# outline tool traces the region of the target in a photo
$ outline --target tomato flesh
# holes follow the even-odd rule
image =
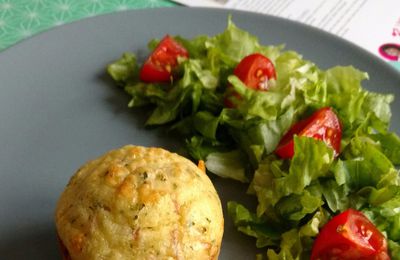
[[[139,74],[140,80],[146,82],[150,83],[155,82],[168,82],[172,79],[174,71],[178,65],[178,57],[189,57],[189,54],[185,48],[168,35],[166,35],[160,42],[145,62],[142,67]]]
[[[244,84],[250,88],[261,90],[267,90],[269,86],[268,85],[268,80],[272,79],[276,79],[276,75],[275,68],[272,62],[268,58],[261,54],[257,53],[246,56],[241,61],[234,70],[234,75],[236,75]]]
[[[352,209],[349,209],[332,218],[322,229],[316,239],[313,246],[311,256],[311,260],[329,260],[333,259],[352,260],[364,260],[368,259],[375,260],[389,260],[390,258],[388,254],[386,238],[382,234],[367,217],[360,212]]]
[[[247,87],[258,90],[266,91],[269,87],[269,79],[276,79],[276,73],[275,68],[273,64],[268,58],[263,55],[258,53],[254,53],[247,56],[243,58],[233,71],[234,75],[238,77]],[[240,100],[240,95],[234,91],[233,93],[229,93],[229,96],[225,100],[225,105],[228,107],[233,107],[235,106],[230,99]]]
[[[335,113],[328,106],[317,111],[309,117],[300,121],[292,126],[288,132],[283,136],[279,143],[275,152],[280,157],[285,159],[293,157],[294,153],[294,144],[293,137],[294,135],[310,137],[320,140],[324,141],[328,145],[334,149],[335,156],[339,155],[340,151],[340,147],[342,132],[341,125],[339,120]]]

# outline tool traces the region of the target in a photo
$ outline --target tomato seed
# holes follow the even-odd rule
[[[344,229],[343,225],[338,225],[336,230],[339,234],[340,233],[344,231]]]

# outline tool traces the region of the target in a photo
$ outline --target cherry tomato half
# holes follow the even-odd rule
[[[264,91],[268,90],[268,84],[270,79],[276,79],[276,73],[275,68],[272,62],[268,58],[263,55],[258,53],[254,53],[243,58],[234,70],[234,75],[238,77],[246,86],[250,88]],[[233,103],[229,100],[232,96],[236,99],[240,99],[239,93],[231,93],[225,100],[225,105],[228,107],[234,107]]]
[[[247,56],[241,60],[234,70],[234,73],[247,87],[262,90],[268,90],[268,79],[276,79],[276,75],[275,68],[272,62],[266,57],[259,53],[255,53]]]
[[[189,57],[188,51],[171,37],[167,34],[160,42],[155,49],[148,58],[143,65],[140,71],[140,80],[147,82],[166,82],[170,81],[173,74],[174,69],[177,67],[178,63],[177,59],[179,56],[184,57]]]
[[[350,260],[364,260],[368,259],[375,260],[390,260],[388,253],[386,239],[368,218],[360,212],[352,209],[349,209],[332,218],[321,230],[315,241],[312,249],[311,260],[329,260],[333,259]]]
[[[293,137],[294,135],[310,137],[323,141],[327,144],[334,149],[335,156],[339,155],[342,132],[341,126],[340,122],[338,118],[331,108],[327,107],[319,110],[309,117],[305,119],[300,121],[292,126],[290,130],[286,133],[280,141],[275,152],[279,156],[282,158],[292,158],[294,154],[294,146]]]

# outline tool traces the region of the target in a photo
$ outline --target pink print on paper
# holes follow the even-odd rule
[[[400,44],[392,43],[388,43],[381,45],[379,48],[379,52],[381,56],[388,60],[392,61],[396,61],[400,60]]]

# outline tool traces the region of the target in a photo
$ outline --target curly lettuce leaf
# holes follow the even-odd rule
[[[244,206],[236,202],[230,201],[227,206],[228,213],[233,220],[239,231],[245,234],[256,238],[256,246],[260,248],[267,246],[275,246],[279,245],[281,235],[284,231],[280,225],[269,225],[266,223],[266,219],[261,218],[252,213]]]
[[[259,215],[263,214],[267,209],[274,206],[281,199],[286,196],[293,194],[301,194],[307,186],[319,178],[329,176],[329,168],[333,161],[333,150],[323,142],[312,138],[295,136],[294,143],[295,155],[291,161],[289,169],[285,171],[285,166],[282,160],[276,159],[268,160],[261,163],[259,168],[255,173],[251,186],[257,195],[259,201],[259,205],[257,211]]]
[[[361,81],[368,79],[368,74],[360,71],[351,66],[345,67],[338,66],[327,70],[326,75],[327,89],[329,97],[326,104],[335,108],[342,122],[345,136],[350,136],[365,120],[371,113],[375,115],[377,119],[383,122],[387,127],[391,117],[390,104],[393,100],[393,95],[387,94],[381,94],[368,91],[362,88]]]
[[[205,42],[206,48],[210,50],[214,54],[226,64],[234,66],[244,57],[252,53],[256,52],[260,49],[260,45],[257,37],[239,28],[233,23],[231,19],[228,19],[228,22],[226,30],[220,34],[215,36],[211,38]]]
[[[376,142],[380,145],[382,151],[393,164],[398,165],[400,164],[400,138],[394,133],[380,133],[369,136]]]
[[[240,150],[234,150],[227,152],[216,152],[208,154],[205,162],[207,170],[221,177],[226,178],[230,178],[244,183],[249,181],[246,175],[246,158]]]
[[[136,55],[130,52],[125,52],[120,59],[112,63],[107,66],[107,70],[108,74],[112,77],[112,79],[118,82],[124,82],[128,81],[128,79],[132,78],[132,80],[137,73],[137,67],[138,67],[136,59]]]
[[[272,249],[268,249],[267,254],[267,259],[274,260],[295,260],[310,259],[310,253],[314,237],[318,234],[319,230],[328,220],[329,215],[325,210],[321,210],[316,212],[308,222],[302,226],[290,230],[282,234],[281,238],[280,249],[278,252]]]

